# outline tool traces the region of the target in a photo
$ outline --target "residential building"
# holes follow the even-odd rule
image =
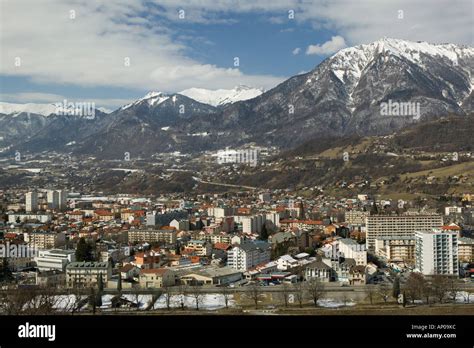
[[[175,244],[177,239],[176,234],[176,230],[173,228],[169,229],[158,229],[160,230],[152,229],[130,229],[128,232],[128,239],[130,243],[139,242],[149,242],[147,243],[164,242],[170,244]]]
[[[458,257],[460,262],[474,262],[474,239],[465,237],[460,237],[462,238],[458,238]]]
[[[344,238],[339,240],[339,252],[342,257],[354,259],[356,261],[356,265],[360,265],[363,266],[367,265],[367,253],[365,244],[361,244],[357,243],[354,239]]]
[[[96,287],[99,280],[101,274],[104,286],[110,278],[112,273],[112,268],[110,262],[71,262],[66,267],[66,286],[69,288],[85,288]]]
[[[48,190],[47,193],[47,200],[48,208],[53,210],[59,208],[59,192],[54,190]]]
[[[459,275],[458,264],[458,241],[457,232],[438,229],[432,229],[428,231],[417,231],[415,234],[415,254],[416,269],[424,275],[433,275],[437,274],[450,275]]]
[[[401,262],[405,263],[414,264],[415,260],[415,237],[399,236],[385,236],[383,237],[378,237],[375,241],[375,254],[380,257],[381,257],[390,262]]]
[[[65,271],[67,264],[71,263],[76,261],[75,250],[49,249],[51,250],[40,250],[34,260],[36,263],[38,270],[43,271],[48,271],[55,270],[63,272]]]
[[[154,269],[144,269],[140,271],[139,279],[140,287],[143,288],[161,288],[165,286],[171,286],[175,285],[175,274],[171,270],[164,268],[156,268]]]
[[[411,216],[405,215],[400,216],[390,215],[375,215],[366,217],[366,244],[368,251],[375,252],[375,239],[382,237],[390,237],[394,236],[413,237],[416,231],[430,230],[433,228],[440,228],[443,224],[443,218],[439,215],[415,215]]]
[[[46,223],[51,222],[52,217],[51,214],[28,214],[17,213],[13,214],[9,214],[8,217],[8,222],[12,224],[19,222],[34,221],[38,221],[41,223]]]
[[[26,212],[31,213],[33,213],[37,211],[38,209],[38,193],[36,192],[29,192],[25,194]]]
[[[262,241],[245,241],[239,245],[235,246],[228,252],[227,265],[228,266],[235,269],[245,271],[260,264],[265,263],[270,261],[271,251],[270,244]]]
[[[64,245],[66,240],[64,232],[39,231],[34,231],[32,232],[26,232],[24,235],[24,239],[28,244],[31,247],[39,249],[50,249],[62,246]]]
[[[365,224],[365,220],[369,215],[370,217],[370,213],[366,211],[354,210],[349,211],[345,212],[345,221],[349,224],[355,226],[360,226]]]
[[[195,255],[202,256],[210,256],[212,251],[212,245],[206,241],[204,240],[196,240],[194,239],[189,241],[186,245],[186,249],[190,249],[194,251]]]

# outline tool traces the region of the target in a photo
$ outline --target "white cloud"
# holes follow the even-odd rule
[[[293,55],[298,55],[300,53],[301,49],[302,48],[297,47],[299,48],[295,48],[292,52]]]
[[[0,42],[2,48],[0,70],[0,74],[30,77],[34,83],[47,83],[72,84],[82,86],[108,86],[172,92],[192,87],[215,88],[230,88],[240,84],[262,87],[268,89],[281,82],[285,78],[276,76],[245,74],[233,65],[233,60],[229,61],[229,67],[220,67],[199,62],[186,56],[187,47],[174,41],[172,32],[161,23],[142,16],[147,10],[144,0],[131,3],[126,0],[117,0],[100,2],[79,0],[75,1],[44,0],[39,1],[17,0],[2,2]],[[15,66],[16,57],[21,58],[21,66]],[[75,11],[75,19],[70,18],[71,11]]]
[[[341,49],[345,47],[346,47],[346,43],[343,37],[341,36],[333,36],[330,40],[320,45],[321,44],[314,45],[310,45],[307,47],[306,54],[309,55],[329,55],[336,52]]]
[[[37,83],[54,83],[84,86],[108,86],[172,92],[192,87],[215,88],[232,88],[239,83],[269,89],[282,81],[284,77],[244,73],[229,62],[229,66],[217,66],[204,63],[188,57],[186,44],[173,38],[178,34],[167,26],[168,21],[190,23],[235,23],[234,14],[260,14],[271,20],[282,18],[297,29],[298,23],[311,23],[314,28],[331,30],[350,45],[370,42],[384,36],[404,39],[473,44],[472,39],[473,18],[470,0],[438,0],[435,4],[430,0],[394,0],[389,2],[374,0],[349,1],[345,0],[317,0],[311,1],[289,0],[185,0],[138,0],[134,1],[124,0],[96,1],[80,0],[1,0],[0,25],[0,75],[25,76]],[[327,54],[343,43],[333,39],[329,43],[308,46],[308,54]],[[178,19],[178,9],[185,9],[185,19]],[[16,57],[21,58],[21,67],[16,67],[14,63]],[[294,10],[294,19],[286,18],[289,10]],[[123,62],[127,56],[132,64],[127,68]],[[75,10],[76,19],[70,19],[70,10]],[[404,18],[398,19],[398,10],[403,10]]]

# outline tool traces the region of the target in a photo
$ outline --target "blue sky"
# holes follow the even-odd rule
[[[63,99],[93,101],[100,106],[115,108],[141,96],[152,90],[174,92],[193,87],[214,89],[227,88],[242,84],[269,89],[290,76],[312,69],[324,59],[344,47],[374,41],[383,36],[433,42],[448,42],[472,45],[472,8],[470,0],[409,1],[397,0],[386,2],[371,0],[356,1],[340,0],[259,0],[248,1],[174,0],[97,0],[2,0],[0,16],[0,95],[0,101],[13,102],[59,102]],[[240,65],[234,67],[234,57],[239,57]]]

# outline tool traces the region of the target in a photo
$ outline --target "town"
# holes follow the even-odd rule
[[[1,312],[7,314],[88,313],[159,312],[216,311],[221,314],[250,313],[287,313],[310,314],[316,311],[346,310],[355,313],[386,314],[387,310],[423,311],[426,306],[433,313],[472,313],[471,303],[474,292],[474,211],[472,194],[463,194],[439,208],[417,205],[410,201],[383,199],[364,194],[338,199],[320,194],[310,198],[292,195],[289,190],[239,191],[231,193],[145,195],[88,193],[84,194],[61,189],[38,189],[29,191],[18,189],[0,191],[1,269]]]

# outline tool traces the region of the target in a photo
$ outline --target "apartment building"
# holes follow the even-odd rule
[[[230,207],[209,207],[208,209],[207,207],[207,212],[208,216],[212,216],[216,218],[216,219],[225,217],[226,216],[230,216],[235,214],[235,209]]]
[[[462,238],[458,238],[458,257],[460,262],[474,262],[474,239],[465,237],[460,237]]]
[[[112,265],[108,262],[71,262],[66,267],[66,286],[69,288],[85,288],[96,287],[98,283],[100,275],[102,275],[102,279],[104,286],[111,277],[112,271]]]
[[[453,231],[449,231],[438,229],[432,229],[428,231],[415,231],[415,255],[416,269],[424,275],[433,275],[437,274],[450,275],[459,275],[458,264],[458,240],[457,233]]]
[[[173,227],[172,229],[158,229],[160,230],[152,229],[130,229],[128,232],[128,240],[130,243],[139,242],[146,242],[150,243],[159,242],[164,242],[170,244],[175,244],[177,239],[176,231]]]
[[[65,233],[61,232],[57,233],[58,232],[42,231],[35,231],[33,232],[28,232],[24,234],[24,238],[25,242],[27,242],[29,246],[38,249],[50,249],[62,246],[64,245],[66,240]]]
[[[367,252],[365,244],[360,244],[356,241],[352,239],[347,238],[339,239],[339,252],[342,257],[354,259],[356,261],[356,265],[360,265],[363,266],[367,265]]]
[[[171,286],[175,285],[175,274],[171,270],[164,268],[157,268],[153,269],[141,269],[139,277],[139,283],[141,288],[161,288],[164,286]]]
[[[365,224],[366,220],[367,217],[370,216],[370,213],[365,211],[356,210],[353,210],[345,212],[345,221],[349,224],[355,226],[360,226]]]
[[[400,216],[390,215],[375,215],[366,217],[366,244],[368,251],[375,252],[375,240],[381,237],[391,237],[395,236],[410,237],[414,237],[415,231],[428,231],[434,228],[440,228],[443,224],[443,218],[439,215],[415,215],[411,216],[405,215]]]
[[[270,244],[262,241],[253,241],[251,242],[247,241],[232,248],[228,253],[227,266],[238,270],[245,271],[260,264],[269,262],[271,255],[271,249]]]
[[[38,209],[38,193],[36,192],[29,192],[25,194],[26,212],[30,213],[32,212],[36,212]]]
[[[186,246],[186,249],[190,249],[194,251],[196,255],[201,256],[207,256],[211,255],[212,247],[212,245],[206,241],[193,239],[188,242]]]
[[[8,222],[11,223],[30,221],[38,221],[41,223],[46,223],[50,222],[52,218],[51,214],[27,214],[17,213],[15,214],[9,214],[8,217]]]
[[[415,237],[397,236],[392,236],[388,237],[380,237],[375,240],[375,253],[376,255],[385,259],[390,262],[403,262],[407,263],[414,264],[415,260]]]
[[[67,264],[71,263],[76,261],[75,254],[75,250],[49,249],[51,250],[41,250],[38,252],[38,256],[34,258],[36,264],[39,271],[50,271],[54,270],[61,271],[65,271]]]

